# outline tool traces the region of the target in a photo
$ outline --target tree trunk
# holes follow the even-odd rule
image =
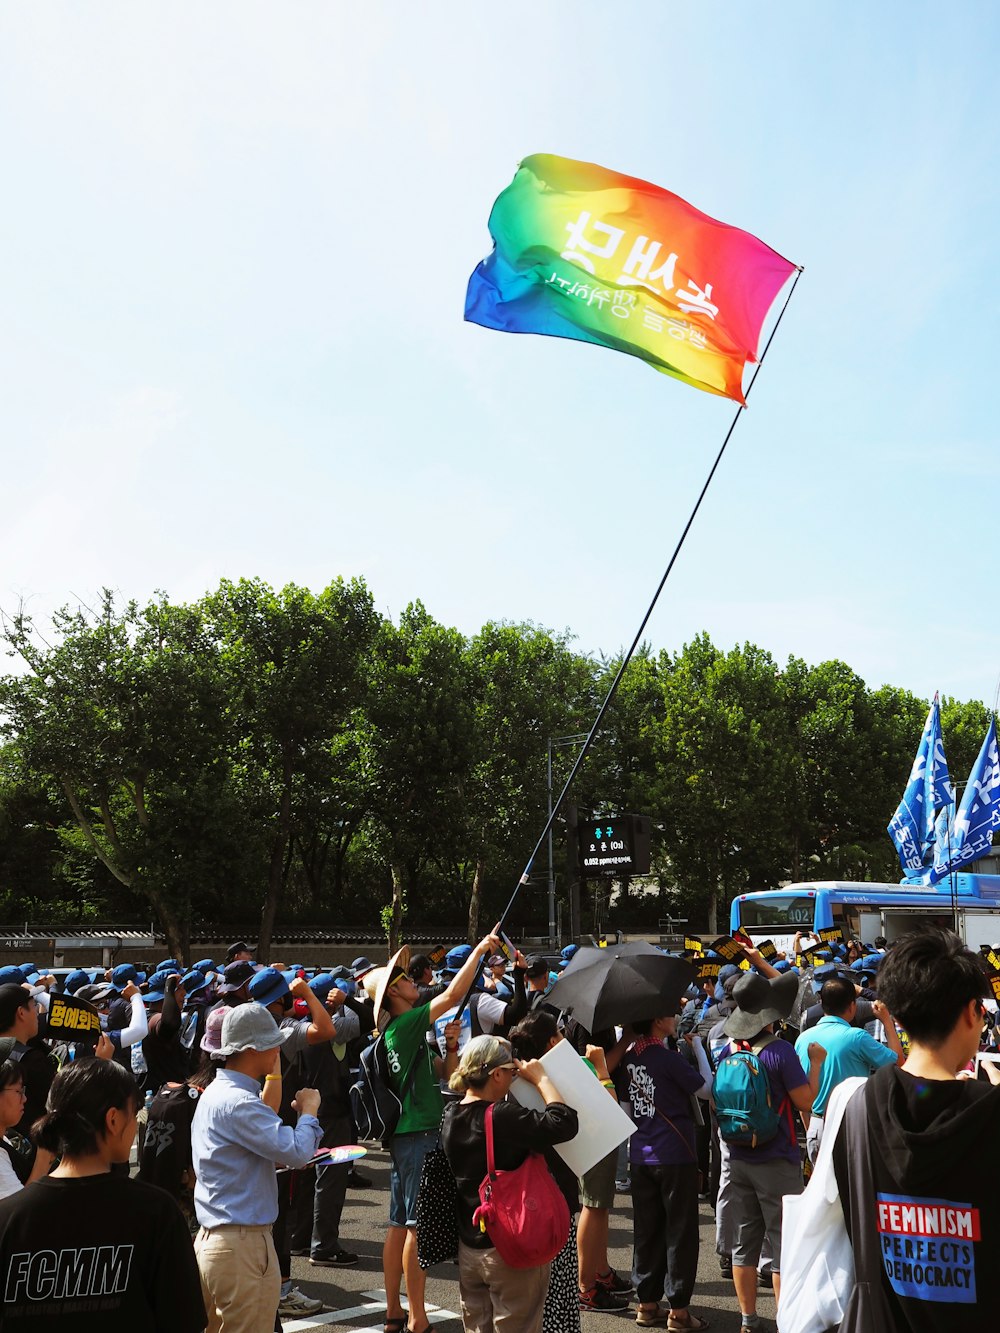
[[[256,949],[256,957],[260,960],[266,962],[270,956],[272,940],[277,911],[283,880],[282,872],[283,864],[283,848],[281,842],[276,842],[273,848],[269,863],[268,885],[261,913],[261,921]]]
[[[175,911],[169,897],[144,885],[140,879],[132,886],[148,898],[164,931],[170,956],[177,958],[185,967],[190,961],[190,921],[187,914],[181,915]]]
[[[256,955],[259,960],[267,962],[271,951],[272,939],[278,906],[284,890],[286,852],[290,839],[292,819],[292,772],[290,762],[286,756],[284,767],[282,792],[278,815],[278,829],[272,846],[269,862],[267,891],[261,914],[261,923]]]
[[[708,931],[714,937],[718,935],[718,895],[717,890],[713,888],[709,893],[708,898]]]
[[[394,861],[391,866],[392,882],[392,901],[387,933],[390,956],[400,949],[403,919],[405,908],[406,871],[404,867]]]
[[[468,942],[474,945],[480,940],[479,923],[482,881],[485,873],[485,861],[481,854],[477,860],[470,897],[468,915]]]

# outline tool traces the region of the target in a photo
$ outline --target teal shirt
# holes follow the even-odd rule
[[[896,1053],[878,1042],[864,1029],[852,1027],[844,1018],[824,1015],[815,1026],[803,1032],[795,1042],[795,1051],[807,1075],[809,1070],[808,1046],[814,1043],[823,1047],[828,1053],[821,1069],[819,1088],[813,1107],[813,1114],[823,1116],[830,1096],[834,1088],[850,1077],[867,1077],[879,1068],[896,1062]]]

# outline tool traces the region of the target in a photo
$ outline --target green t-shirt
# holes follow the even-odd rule
[[[385,1039],[394,1092],[401,1094],[414,1058],[418,1061],[408,1094],[403,1099],[403,1108],[395,1133],[400,1134],[437,1130],[443,1113],[443,1101],[434,1065],[435,1056],[425,1039],[431,1023],[429,1002],[394,1017],[386,1028]]]

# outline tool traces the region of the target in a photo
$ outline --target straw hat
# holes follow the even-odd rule
[[[374,969],[365,975],[364,984],[366,992],[373,1002],[376,1023],[382,1031],[390,1016],[385,1003],[386,993],[391,982],[395,980],[400,973],[406,974],[409,966],[410,958],[410,946],[403,946],[390,959],[385,967]],[[383,1010],[386,1015],[383,1023]]]

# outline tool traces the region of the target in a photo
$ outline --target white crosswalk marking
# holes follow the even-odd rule
[[[312,1330],[325,1329],[348,1324],[353,1320],[383,1312],[386,1308],[385,1289],[360,1293],[365,1303],[338,1310],[330,1311],[294,1320],[284,1320],[282,1324],[283,1333],[308,1333]],[[461,1321],[461,1315],[429,1303],[426,1307],[428,1314],[433,1314],[435,1328],[451,1321]],[[351,1325],[351,1333],[383,1333],[381,1322],[363,1325]],[[402,1304],[406,1309],[405,1299]]]

